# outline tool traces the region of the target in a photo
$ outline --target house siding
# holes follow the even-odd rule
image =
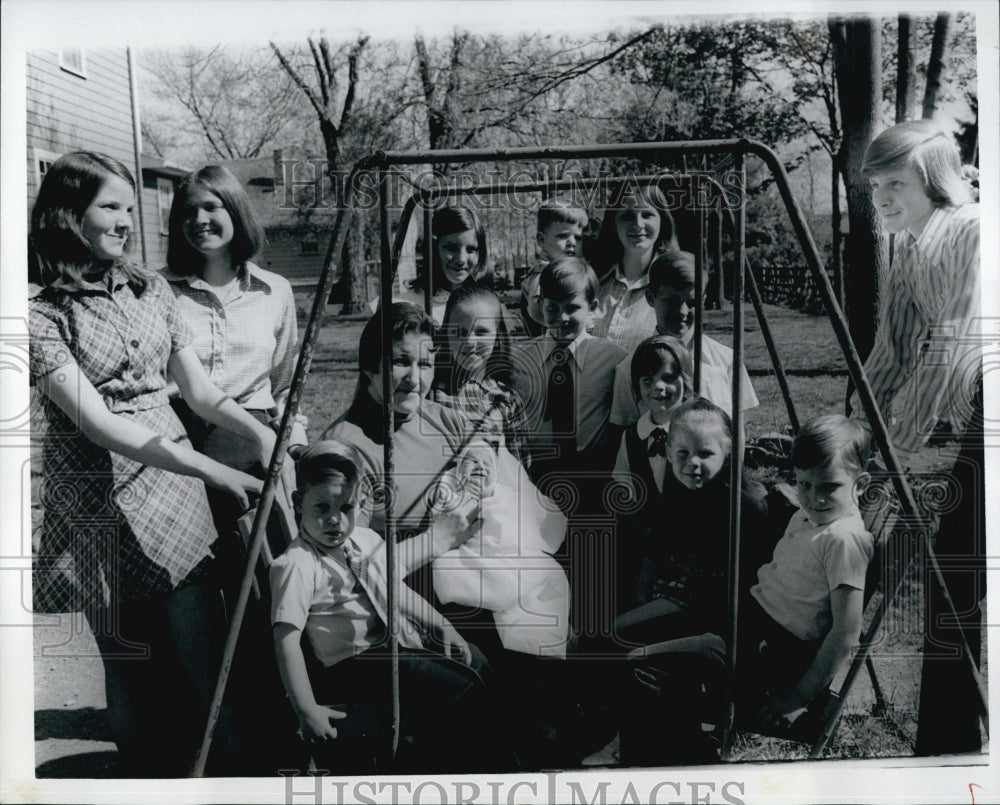
[[[36,153],[40,151],[62,154],[76,150],[95,150],[110,155],[125,164],[134,175],[138,175],[133,148],[132,115],[127,53],[125,49],[85,50],[84,78],[59,67],[59,53],[55,51],[34,51],[27,54],[26,71],[27,169],[27,201],[30,209],[37,194]]]
[[[295,286],[315,286],[323,268],[329,237],[327,233],[316,236],[312,236],[280,227],[272,226],[266,228],[266,243],[256,259],[261,267],[285,276]],[[302,254],[302,244],[307,238],[317,243],[317,254]]]

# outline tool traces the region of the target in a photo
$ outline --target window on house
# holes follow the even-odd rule
[[[84,52],[83,48],[63,48],[60,52],[59,63],[61,68],[65,70],[81,77],[86,78]]]
[[[174,194],[174,185],[169,179],[157,177],[157,200],[159,227],[159,234],[166,236],[169,235],[169,216]]]
[[[301,241],[301,254],[306,255],[318,254],[318,241]]]
[[[36,187],[40,187],[43,178],[51,166],[61,155],[59,153],[38,149],[34,149],[34,162],[36,183]]]

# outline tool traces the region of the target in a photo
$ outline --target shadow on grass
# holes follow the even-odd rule
[[[106,709],[86,708],[73,709],[52,709],[35,711],[35,741],[50,739],[111,741]]]
[[[74,778],[93,779],[115,778],[119,776],[117,769],[117,753],[113,751],[100,751],[67,756],[48,761],[36,767],[35,774],[37,778],[60,779]]]

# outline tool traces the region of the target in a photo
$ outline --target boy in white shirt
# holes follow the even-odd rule
[[[338,737],[338,727],[353,732],[350,704],[375,702],[373,723],[358,727],[384,731],[392,716],[388,710],[390,685],[387,578],[384,543],[375,531],[354,525],[362,470],[359,456],[353,447],[335,440],[324,440],[307,447],[296,462],[297,488],[293,496],[300,534],[270,568],[274,646],[280,675],[298,722],[301,740],[318,747]],[[399,646],[400,691],[405,698],[403,730],[424,737],[428,748],[433,747],[441,770],[480,771],[516,768],[517,762],[482,677],[489,669],[481,653],[460,637],[451,624],[427,601],[402,583],[398,589],[400,615]],[[321,668],[309,675],[302,647],[303,636]],[[331,758],[350,757],[354,746],[334,747]]]

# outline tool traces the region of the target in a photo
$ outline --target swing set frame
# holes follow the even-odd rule
[[[707,214],[718,215],[717,268],[722,254],[722,216],[729,220],[733,234],[732,310],[733,341],[732,424],[735,445],[743,431],[742,396],[744,294],[752,301],[794,433],[799,427],[786,378],[746,255],[746,157],[755,156],[767,167],[777,187],[828,316],[898,500],[899,513],[891,529],[913,548],[880,579],[883,593],[838,692],[824,714],[819,736],[811,748],[810,757],[820,757],[836,731],[843,702],[863,664],[867,666],[878,699],[879,688],[869,656],[880,626],[912,558],[924,561],[947,606],[946,617],[957,617],[930,539],[929,522],[920,510],[888,436],[887,428],[849,333],[848,326],[803,213],[792,194],[786,173],[775,152],[761,142],[745,139],[495,149],[379,151],[359,161],[348,175],[305,331],[277,441],[269,465],[250,534],[247,563],[223,653],[223,658],[201,746],[193,771],[194,776],[203,776],[233,663],[245,612],[255,579],[255,570],[266,536],[267,523],[298,408],[351,220],[358,189],[366,176],[377,179],[380,234],[380,308],[391,306],[393,281],[408,226],[418,205],[423,206],[427,268],[431,265],[430,211],[442,198],[507,192],[556,192],[581,186],[656,181],[664,177],[694,182],[713,199],[713,206],[697,204],[699,247],[696,254],[695,391],[700,383],[703,276]],[[394,241],[391,237],[390,213],[391,183],[401,177],[399,169],[411,166],[485,162],[542,161],[619,157],[682,157],[689,155],[714,155],[728,158],[726,189],[707,173],[664,173],[649,177],[628,176],[518,183],[506,187],[482,186],[414,188],[402,207]],[[726,700],[721,759],[729,760],[734,732],[734,690],[739,591],[741,450],[735,450],[731,462],[730,532]],[[388,627],[391,637],[392,757],[400,741],[398,634],[400,625],[396,528],[391,495],[386,495],[385,535],[388,565]],[[391,399],[390,374],[392,341],[390,316],[382,317],[382,399]],[[385,485],[394,476],[393,409],[387,405],[383,412]],[[961,644],[978,691],[981,721],[988,733],[987,697],[984,684],[963,635]],[[428,310],[432,288],[425,288]]]

